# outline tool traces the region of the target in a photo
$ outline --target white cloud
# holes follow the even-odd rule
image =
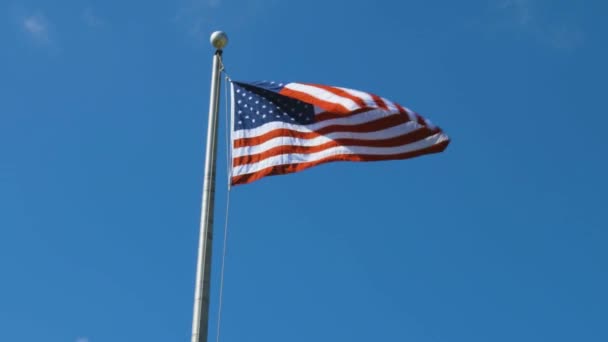
[[[208,26],[211,26],[216,14],[215,12],[221,7],[221,0],[189,0],[181,3],[179,8],[174,18],[176,22],[183,26],[194,36],[200,38],[208,28]]]
[[[228,15],[232,18],[230,26],[231,29],[242,29],[256,24],[259,20],[260,13],[276,5],[281,0],[243,0],[239,6],[230,6],[223,0],[177,0],[178,8],[174,20],[178,25],[183,27],[193,36],[199,39],[207,40],[210,33],[218,29],[227,29],[225,21],[222,18]]]
[[[80,337],[76,339],[76,342],[90,342],[90,340],[88,338],[84,337]]]
[[[549,36],[546,39],[553,47],[561,49],[565,49],[569,50],[578,47],[584,43],[585,36],[583,31],[577,28],[569,27],[563,27],[561,28],[557,28],[551,31]]]
[[[221,0],[207,0],[207,5],[212,8],[215,8],[220,7],[221,3]]]
[[[551,3],[547,1],[535,0],[494,0],[497,9],[505,21],[504,24],[511,30],[515,30],[525,34],[539,42],[557,49],[573,49],[581,45],[584,40],[584,33],[577,25],[570,23],[566,23],[554,17],[563,17],[563,13],[559,13],[551,12]]]
[[[504,11],[509,12],[512,17],[517,25],[526,26],[530,25],[533,19],[532,14],[532,4],[531,0],[503,0],[497,4],[500,9]]]
[[[105,25],[105,23],[91,8],[87,8],[83,11],[82,15],[82,19],[88,27],[95,28],[100,27]]]
[[[36,42],[48,44],[51,42],[49,32],[49,24],[46,18],[43,14],[38,13],[24,18],[22,22],[22,26],[26,33],[28,33]]]

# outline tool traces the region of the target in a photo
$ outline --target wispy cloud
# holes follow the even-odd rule
[[[497,3],[498,8],[504,11],[509,12],[512,17],[517,25],[524,26],[529,26],[532,22],[532,4],[530,0],[503,0]]]
[[[27,34],[35,41],[38,43],[49,44],[51,43],[49,23],[45,16],[40,13],[36,13],[38,14],[31,15],[24,18],[22,22],[22,27]]]
[[[76,342],[90,342],[90,340],[88,338],[84,337],[80,337],[76,339]]]
[[[581,45],[584,41],[584,33],[576,24],[562,22],[548,18],[561,13],[551,13],[551,3],[547,1],[537,0],[493,0],[495,7],[503,19],[503,24],[511,30],[516,30],[529,36],[542,43],[558,49],[573,49]]]
[[[281,0],[245,0],[238,6],[227,6],[224,0],[181,0],[179,4],[174,20],[178,25],[183,27],[193,36],[198,39],[207,39],[209,34],[216,29],[228,29],[224,26],[218,27],[223,21],[223,18],[227,16],[231,18],[231,29],[245,28],[254,24],[258,21],[260,12],[264,11],[277,4]]]
[[[105,21],[98,16],[92,8],[86,8],[82,13],[82,19],[88,27],[95,28],[105,26]]]
[[[546,38],[554,47],[564,49],[573,49],[580,46],[584,43],[585,36],[583,31],[579,28],[567,27],[563,27],[561,28],[557,28],[550,32],[550,36]]]
[[[221,4],[221,0],[206,0],[207,5],[211,8],[216,8],[220,6]]]
[[[189,34],[197,38],[201,38],[208,33],[213,25],[215,25],[215,19],[221,6],[221,0],[189,0],[182,3],[177,12],[174,18],[175,22],[185,27]]]

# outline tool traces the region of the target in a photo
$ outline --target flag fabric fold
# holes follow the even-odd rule
[[[231,184],[236,185],[249,183],[266,176],[297,172],[321,164],[334,161],[376,161],[406,159],[422,155],[443,152],[451,140],[441,129],[415,112],[394,102],[370,93],[346,88],[303,83],[256,82],[248,83],[232,81],[232,128],[231,132],[232,150]]]

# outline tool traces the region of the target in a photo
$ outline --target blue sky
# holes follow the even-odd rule
[[[0,6],[0,278],[0,341],[98,342],[147,341],[189,341],[211,60],[208,33],[221,28],[231,36],[224,60],[232,79],[314,82],[366,90],[411,107],[441,126],[453,139],[446,153],[404,161],[373,163],[332,163],[291,175],[267,178],[232,190],[221,341],[414,341],[419,342],[608,341],[608,223],[605,195],[608,191],[605,129],[608,119],[605,103],[608,53],[605,15],[608,5],[602,1],[494,0],[472,1],[281,1],[277,0],[37,1],[1,1]],[[215,253],[220,255],[226,191],[220,184],[217,195]],[[218,183],[226,184],[224,120],[221,120]],[[217,288],[214,284],[212,311],[217,312]],[[215,257],[213,276],[217,282],[219,262]],[[215,313],[209,330],[215,341]]]

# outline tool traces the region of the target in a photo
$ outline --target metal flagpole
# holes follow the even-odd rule
[[[222,50],[229,40],[224,32],[217,31],[212,34],[210,39],[211,43],[216,49],[213,59],[213,65],[211,81],[208,127],[206,150],[205,165],[199,240],[196,277],[194,305],[191,342],[207,342],[208,332],[209,304],[210,284],[213,231],[213,220],[215,185],[216,154],[218,119],[217,121],[219,103],[221,62]]]

